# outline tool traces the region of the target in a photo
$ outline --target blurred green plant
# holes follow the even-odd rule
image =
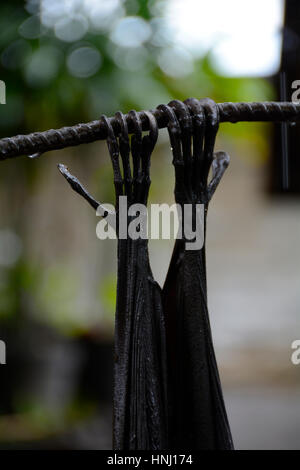
[[[104,277],[101,281],[99,288],[99,297],[102,304],[103,309],[105,317],[110,321],[114,318],[116,301],[116,293],[117,281],[116,276],[109,276]]]
[[[173,98],[183,99],[189,96],[210,96],[219,101],[243,101],[272,99],[273,95],[272,87],[264,79],[248,78],[224,78],[217,73],[209,53],[200,59],[195,59],[186,51],[177,48],[173,35],[169,34],[164,17],[164,2],[156,0],[113,0],[109,2],[95,1],[60,2],[45,0],[39,2],[28,0],[25,9],[22,1],[13,0],[8,4],[0,4],[0,31],[1,77],[7,84],[7,103],[4,113],[0,112],[0,128],[2,134],[10,134],[20,131],[43,129],[96,118],[102,113],[110,114],[120,108],[124,111],[134,108],[149,108]]]
[[[32,264],[29,260],[22,258],[13,266],[5,268],[1,268],[0,275],[0,320],[9,324],[14,323],[17,317],[20,320],[19,316],[26,310],[26,303],[29,302],[32,295],[35,291],[40,274],[40,272],[37,267]]]
[[[211,51],[197,59],[188,51],[178,47],[174,35],[169,30],[164,16],[166,3],[160,0],[79,0],[75,1],[55,0],[13,0],[0,4],[0,79],[7,83],[7,105],[0,107],[0,136],[30,132],[94,119],[103,113],[110,115],[120,108],[124,113],[130,109],[152,108],[161,102],[193,96],[200,97],[209,96],[218,101],[256,101],[273,99],[274,91],[267,79],[222,77],[216,69]],[[78,303],[80,276],[57,260],[50,266],[34,266],[27,255],[15,265],[0,271],[0,318],[13,318],[26,308],[24,298],[41,321],[47,322],[65,334],[80,334],[90,327],[87,305]],[[236,153],[245,158],[245,143],[257,156],[256,164],[261,164],[267,156],[268,132],[260,132],[269,128],[259,123],[222,125],[220,136],[236,148]],[[19,200],[35,194],[35,182],[39,181],[41,163],[24,159],[9,162],[0,178],[4,193],[13,194],[19,191]],[[111,322],[115,306],[115,278],[102,279],[99,291],[102,321]],[[158,202],[167,196],[169,172],[163,158],[171,159],[169,154],[154,163],[152,195]],[[113,202],[110,163],[102,161],[94,170],[91,183],[97,193],[98,183],[101,176],[101,199]],[[16,203],[13,209],[19,216],[14,223],[20,228],[22,213]],[[159,173],[159,184],[155,182]]]

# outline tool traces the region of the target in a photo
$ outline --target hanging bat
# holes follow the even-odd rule
[[[232,449],[233,445],[224,403],[212,339],[207,304],[205,245],[199,250],[186,250],[186,239],[176,241],[163,290],[163,305],[166,324],[168,363],[169,441],[172,448],[201,450],[218,449]],[[229,156],[224,152],[213,153],[218,124],[217,106],[210,100],[201,100],[189,99],[184,104],[178,101],[171,102],[168,106],[160,105],[168,113],[170,121],[168,127],[173,155],[173,163],[175,170],[175,201],[184,208],[184,204],[204,204],[204,237],[208,204],[229,163]],[[212,180],[208,183],[209,169],[212,168]]]
[[[115,347],[113,417],[113,447],[117,450],[158,450],[167,448],[168,443],[167,432],[167,405],[166,338],[163,313],[161,288],[154,279],[150,268],[147,239],[139,238],[134,240],[128,237],[118,239],[118,276],[115,327]],[[140,203],[146,205],[150,184],[150,158],[158,136],[158,128],[154,116],[149,112],[145,112],[149,121],[150,131],[148,135],[142,136],[142,127],[139,115],[134,111],[129,112],[136,128],[130,143],[126,121],[121,112],[116,114],[121,130],[120,136],[116,136],[108,119],[102,115],[108,131],[107,143],[112,162],[116,200],[116,214],[105,213],[105,207],[101,210],[107,218],[118,214],[120,196],[127,196],[129,204]],[[60,164],[59,169],[74,190],[85,198],[95,210],[100,205],[83,187],[76,177],[70,174],[64,165]],[[122,176],[119,160],[121,154],[123,170]],[[131,175],[130,155],[131,153],[133,170]]]

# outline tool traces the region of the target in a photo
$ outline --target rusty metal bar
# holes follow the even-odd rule
[[[65,127],[58,129],[52,129],[41,132],[37,132],[30,134],[4,138],[0,140],[0,161],[19,156],[37,154],[91,142],[106,139],[106,127],[99,119],[91,122],[79,124],[71,127]],[[241,121],[248,121],[293,122],[300,121],[300,104],[296,104],[291,102],[244,102],[238,103],[227,102],[218,104],[221,122],[228,122],[235,123]],[[154,115],[160,128],[166,127],[168,123],[168,118],[165,112],[160,109],[156,109],[151,111]],[[140,110],[139,114],[142,124],[143,130],[148,130],[148,120],[146,114]],[[126,117],[129,133],[134,132],[133,123],[131,115],[127,113]],[[115,130],[119,131],[119,122],[113,117],[109,120]]]

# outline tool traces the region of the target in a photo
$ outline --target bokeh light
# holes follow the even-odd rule
[[[69,55],[67,59],[67,65],[69,70],[72,75],[76,77],[83,78],[89,77],[95,74],[99,69],[101,65],[102,60],[99,51],[92,47],[79,47],[72,51]]]

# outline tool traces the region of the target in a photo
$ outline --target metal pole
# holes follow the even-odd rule
[[[106,139],[106,127],[99,119],[91,122],[79,124],[71,127],[64,127],[56,130],[52,129],[46,131],[0,139],[0,161],[19,156],[24,155],[40,154],[51,150],[55,150],[100,140]],[[289,102],[248,102],[235,103],[227,102],[218,104],[220,116],[220,122],[228,122],[235,123],[241,121],[248,121],[293,122],[300,121],[300,104]],[[156,109],[151,111],[154,115],[160,128],[166,127],[168,123],[168,118],[165,112],[160,109]],[[138,113],[142,123],[143,130],[148,130],[148,120],[146,115],[142,110]],[[132,133],[134,129],[131,115],[127,114],[126,118],[129,132]],[[113,117],[109,120],[115,130],[119,132],[119,122]]]

